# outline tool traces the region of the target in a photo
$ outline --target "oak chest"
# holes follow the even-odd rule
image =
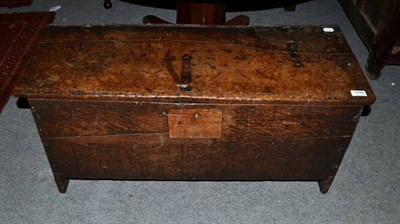
[[[28,99],[59,190],[65,193],[69,179],[165,180],[308,180],[319,181],[321,192],[327,193],[349,144],[364,106],[372,104],[375,97],[339,28],[335,26],[230,27],[150,26],[96,26],[92,27],[49,27],[36,48],[22,78],[17,85],[14,94]]]

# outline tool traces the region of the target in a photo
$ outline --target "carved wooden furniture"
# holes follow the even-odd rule
[[[400,64],[400,0],[389,0],[385,1],[373,0],[339,0],[344,10],[353,24],[362,39],[370,51],[366,67],[370,78],[375,79],[379,78],[381,71],[386,64]]]
[[[215,25],[249,25],[249,18],[244,15],[239,15],[228,21],[226,21],[226,6],[227,0],[175,0],[177,3],[177,17],[176,24],[192,24]],[[154,15],[150,15],[143,18],[143,22],[146,24],[171,24],[171,22],[166,21]],[[296,0],[284,0],[282,4],[286,11],[294,11],[296,7]],[[112,7],[112,4],[111,0],[104,0],[103,6],[108,9]],[[135,2],[144,2],[139,0],[140,1],[132,1]]]
[[[40,41],[21,79],[17,85],[14,94],[28,100],[59,190],[65,192],[70,179],[167,180],[307,180],[318,181],[321,192],[326,193],[330,187],[351,139],[364,106],[373,104],[375,97],[357,62],[338,27],[303,26],[263,27],[215,27],[163,26],[49,27]]]

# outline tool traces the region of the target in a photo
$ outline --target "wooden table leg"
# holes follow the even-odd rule
[[[237,16],[230,20],[226,21],[226,0],[218,0],[211,2],[194,2],[190,0],[178,0],[177,5],[177,17],[176,24],[190,24],[213,25],[249,25],[249,17],[242,15]],[[171,22],[166,21],[155,16],[146,16],[142,21],[146,24],[167,24]]]
[[[381,76],[381,71],[388,62],[390,62],[390,58],[392,53],[393,48],[397,40],[400,39],[400,35],[391,33],[396,29],[391,30],[387,30],[377,35],[375,39],[375,43],[368,57],[366,68],[368,75],[371,79],[377,79]]]
[[[226,22],[226,0],[217,0],[206,2],[195,2],[192,0],[177,0],[177,17],[176,24],[190,24],[213,25],[249,25],[249,17],[242,15],[237,16]],[[143,18],[143,23],[148,24],[173,24],[173,22],[170,22],[153,15],[148,15]],[[295,11],[296,5],[293,0],[285,0],[284,7],[286,11]],[[112,7],[111,0],[104,0],[103,6],[107,9]]]
[[[216,25],[225,25],[226,21],[226,16],[225,18],[226,10],[226,5],[225,1],[221,0],[217,0],[213,2],[195,2],[187,0],[179,0],[177,4],[177,24],[193,24]]]

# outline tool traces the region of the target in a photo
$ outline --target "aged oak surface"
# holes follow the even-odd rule
[[[271,103],[275,102],[305,104],[312,102],[316,104],[372,104],[373,94],[359,67],[357,62],[338,27],[334,27],[335,33],[325,33],[322,27],[256,27],[214,28],[169,26],[165,27],[138,26],[113,28],[105,27],[78,28],[74,27],[54,27],[48,29],[46,34],[37,47],[36,52],[26,70],[24,78],[18,85],[15,92],[18,95],[28,95],[32,97],[67,98],[71,99],[102,98],[165,102],[173,102],[180,100],[195,102],[222,102]],[[180,74],[183,62],[182,57],[185,53],[191,55],[192,92],[182,92],[180,86]],[[368,97],[352,97],[350,93],[351,89],[367,91]],[[295,67],[296,60],[300,60],[300,67]]]
[[[60,193],[66,191],[69,179],[131,179],[170,180],[308,180],[319,181],[321,192],[326,193],[330,187],[354,132],[364,106],[372,104],[376,98],[338,27],[332,26],[334,32],[325,32],[322,26],[285,27],[241,27],[139,26],[104,27],[52,27],[47,29],[15,90],[17,96],[28,98],[41,137]],[[351,90],[364,91],[365,96],[352,96]]]

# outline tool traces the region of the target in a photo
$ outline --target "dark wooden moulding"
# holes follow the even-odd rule
[[[250,181],[273,180],[295,180],[318,181],[322,193],[327,193],[353,135],[363,107],[374,103],[375,97],[339,28],[318,26],[246,27],[170,26],[96,26],[91,28],[75,27],[51,27],[46,30],[13,94],[28,99],[59,190],[65,192],[70,179],[161,180],[243,180]],[[358,90],[358,95],[352,95],[350,90]]]

